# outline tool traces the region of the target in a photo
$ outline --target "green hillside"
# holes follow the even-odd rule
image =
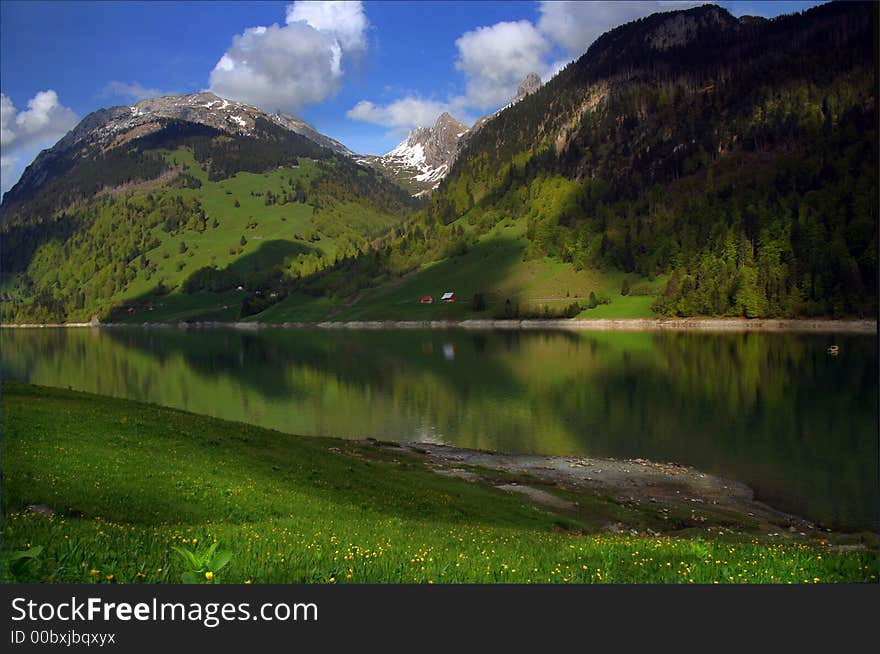
[[[529,244],[522,221],[512,221],[506,225],[499,225],[488,234],[473,238],[458,254],[428,262],[401,276],[390,275],[373,287],[366,288],[346,297],[334,294],[333,275],[326,275],[314,283],[319,289],[324,283],[331,298],[295,294],[251,319],[266,322],[310,320],[434,320],[560,316],[597,317],[651,317],[651,302],[662,287],[662,278],[649,282],[621,271],[577,270],[571,265],[554,258],[523,258]],[[455,292],[457,301],[451,304],[439,302],[444,292]],[[625,279],[633,289],[626,297],[620,294]],[[421,304],[423,296],[432,296],[434,304]],[[595,295],[597,306],[590,308],[590,294]]]
[[[3,320],[13,322],[85,321],[91,318],[175,321],[202,318],[233,320],[282,298],[299,277],[311,275],[344,258],[356,256],[401,219],[407,205],[406,196],[378,178],[377,174],[344,161],[306,159],[262,173],[239,172],[227,178],[211,180],[210,167],[196,160],[191,147],[151,151],[168,170],[156,180],[124,185],[75,204],[39,224],[4,224],[4,250],[20,256],[5,256],[3,285]]]
[[[875,39],[876,5],[835,2],[797,15],[742,23],[722,9],[708,6],[674,14],[657,14],[609,32],[548,84],[490,121],[470,142],[433,199],[424,220],[450,225],[462,214],[485,234],[502,221],[525,221],[528,259],[560,259],[576,269],[626,272],[648,281],[662,273],[670,276],[653,308],[658,314],[763,316],[870,315],[876,311],[877,225],[877,163]],[[696,25],[694,38],[681,46],[656,50],[644,46],[676,20]]]

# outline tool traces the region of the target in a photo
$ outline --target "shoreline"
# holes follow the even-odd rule
[[[756,498],[753,489],[746,483],[706,472],[681,463],[664,463],[641,458],[621,459],[566,455],[544,455],[481,450],[424,442],[372,443],[389,451],[403,451],[423,458],[436,474],[460,478],[475,483],[488,483],[499,489],[528,496],[533,502],[552,508],[574,510],[578,502],[562,499],[557,493],[567,491],[574,501],[580,494],[608,496],[636,510],[683,511],[696,523],[715,529],[732,531],[742,529],[756,533],[778,530],[802,537],[825,533],[856,533],[860,530],[831,530],[811,519],[783,511]],[[479,473],[481,469],[516,477],[517,481],[492,480]]]
[[[272,329],[344,329],[367,330],[402,329],[523,330],[608,331],[688,331],[711,332],[797,332],[822,333],[877,334],[877,321],[865,319],[758,319],[736,318],[645,318],[641,319],[550,319],[494,320],[485,319],[421,321],[391,320],[369,321],[336,321],[271,323],[253,322],[215,322],[211,321],[138,323],[45,323],[0,324],[0,328],[20,329],[69,328],[155,328],[208,329],[222,328],[245,330]]]
[[[154,404],[19,382],[3,381],[3,397],[30,395],[40,401],[75,398],[78,403],[105,406],[105,410],[128,416],[147,410],[161,415],[162,424],[173,418],[199,422],[204,429],[221,427],[234,435],[245,429],[285,440],[289,439],[326,452],[343,468],[346,460],[372,461],[411,471],[417,478],[420,472],[454,478],[479,486],[517,495],[536,508],[591,523],[590,533],[643,533],[686,534],[695,529],[708,532],[779,536],[808,540],[836,535],[849,540],[848,549],[865,549],[862,535],[875,532],[874,527],[827,525],[813,517],[788,511],[764,501],[748,483],[681,463],[647,459],[541,454],[468,448],[418,440],[385,441],[372,438],[344,438],[337,436],[312,436],[275,431]],[[232,438],[234,448],[251,441]]]

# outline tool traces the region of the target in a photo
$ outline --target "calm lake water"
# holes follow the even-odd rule
[[[826,335],[589,332],[265,330],[261,331],[153,329],[0,329],[3,374],[6,378],[140,400],[297,434],[447,443],[465,447],[534,453],[636,458],[677,462],[748,483],[766,503],[835,528],[876,528],[878,508],[878,355],[875,337]],[[840,346],[839,357],[825,352],[832,342]]]

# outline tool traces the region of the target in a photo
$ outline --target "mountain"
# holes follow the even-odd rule
[[[435,189],[454,163],[459,151],[475,131],[500,112],[540,88],[542,80],[534,73],[530,73],[519,86],[515,97],[503,108],[494,114],[481,117],[471,129],[445,112],[439,116],[433,127],[416,128],[390,152],[378,157],[362,157],[358,160],[383,171],[416,196],[425,196]]]
[[[522,99],[528,95],[538,90],[542,84],[540,77],[535,73],[529,73],[527,76],[519,86],[513,103],[514,103]]]
[[[422,127],[412,130],[407,137],[391,151],[379,157],[364,157],[359,160],[381,170],[415,195],[424,195],[434,189],[447,172],[458,150],[459,141],[469,128],[444,111],[437,119],[432,127]]]
[[[432,197],[428,221],[472,226],[479,235],[507,225],[524,228],[523,257],[536,261],[554,260],[580,270],[627,276],[628,287],[638,285],[654,296],[648,306],[661,315],[736,315],[751,316],[872,315],[877,303],[877,149],[875,65],[877,6],[869,3],[832,3],[772,20],[735,17],[717,5],[651,15],[603,34],[582,57],[537,90],[488,121],[463,147],[454,166]],[[608,299],[621,308],[638,300],[607,289]]]
[[[542,82],[539,76],[535,73],[529,73],[519,85],[515,96],[509,103],[494,113],[483,116],[475,122],[471,129],[463,137],[459,142],[459,152],[463,149],[469,141],[484,125],[502,112],[541,88]]]
[[[157,118],[175,119],[205,125],[230,134],[251,135],[257,133],[257,120],[266,120],[308,139],[339,154],[350,156],[354,154],[340,143],[320,133],[311,125],[294,116],[281,112],[269,113],[255,107],[239,102],[222,98],[210,92],[202,92],[194,94],[162,96],[141,101],[129,107],[115,107],[109,110],[113,117],[103,125],[102,131],[118,139],[120,135],[133,134],[132,130],[138,129],[137,134],[143,135],[143,125],[154,125]]]
[[[357,164],[347,149],[293,116],[267,112],[206,93],[148,99],[131,106],[102,109],[90,114],[53,147],[42,152],[3,199],[0,231],[3,241],[2,279],[3,319],[10,322],[76,320],[110,316],[133,307],[174,307],[175,320],[194,315],[216,315],[232,319],[258,311],[287,295],[298,279],[338,265],[347,258],[356,257],[403,220],[412,205],[411,197],[376,171]]]
[[[450,118],[399,149],[421,166],[411,177],[449,168],[427,201],[417,204],[386,176],[311,141],[263,115],[237,130],[223,114],[211,124],[157,115],[129,132],[100,131],[111,120],[99,112],[37,160],[3,203],[3,319],[11,321],[104,318],[134,322],[218,319],[263,321],[553,317],[644,318],[655,316],[836,317],[877,315],[878,160],[876,3],[831,3],[777,19],[737,18],[715,5],[652,15],[606,32],[579,58],[549,80],[464,135]],[[420,305],[420,298],[452,291],[461,301]]]
[[[43,151],[25,171],[17,184],[4,195],[3,204],[5,209],[32,197],[50,180],[68,172],[79,162],[86,161],[121,147],[133,139],[143,139],[151,135],[159,139],[170,123],[184,124],[204,127],[203,133],[222,133],[238,137],[291,137],[304,139],[302,143],[293,144],[294,148],[318,156],[318,150],[312,144],[325,148],[334,153],[349,156],[354,155],[346,147],[334,140],[317,132],[311,125],[293,116],[278,112],[270,114],[252,106],[221,98],[209,91],[185,95],[171,95],[147,99],[130,106],[117,106],[92,112],[50,149]]]
[[[593,318],[672,316],[829,317],[877,315],[878,155],[876,67],[878,9],[876,3],[830,3],[772,20],[735,16],[715,5],[651,15],[609,31],[550,81],[470,131],[450,169],[431,196],[428,205],[387,242],[381,258],[369,257],[353,262],[344,278],[394,279],[359,293],[356,305],[335,310],[338,319],[570,316]],[[420,307],[414,298],[451,290],[468,301],[452,305]],[[311,281],[310,291],[330,299],[339,291],[333,277]],[[296,316],[282,304],[265,318]]]

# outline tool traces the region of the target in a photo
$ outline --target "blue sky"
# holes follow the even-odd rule
[[[160,93],[184,93],[206,89],[268,109],[281,109],[298,115],[357,152],[376,154],[388,151],[414,126],[429,124],[445,109],[467,124],[505,104],[528,72],[537,72],[545,80],[567,62],[580,56],[598,35],[618,25],[653,12],[690,7],[700,2],[353,2],[339,3],[275,2],[33,2],[2,0],[0,4],[0,88],[2,99],[2,190],[7,190],[41,148],[49,147],[80,119],[97,108],[133,102]],[[733,2],[720,2],[736,16],[747,14],[771,17],[808,8],[819,2]]]

